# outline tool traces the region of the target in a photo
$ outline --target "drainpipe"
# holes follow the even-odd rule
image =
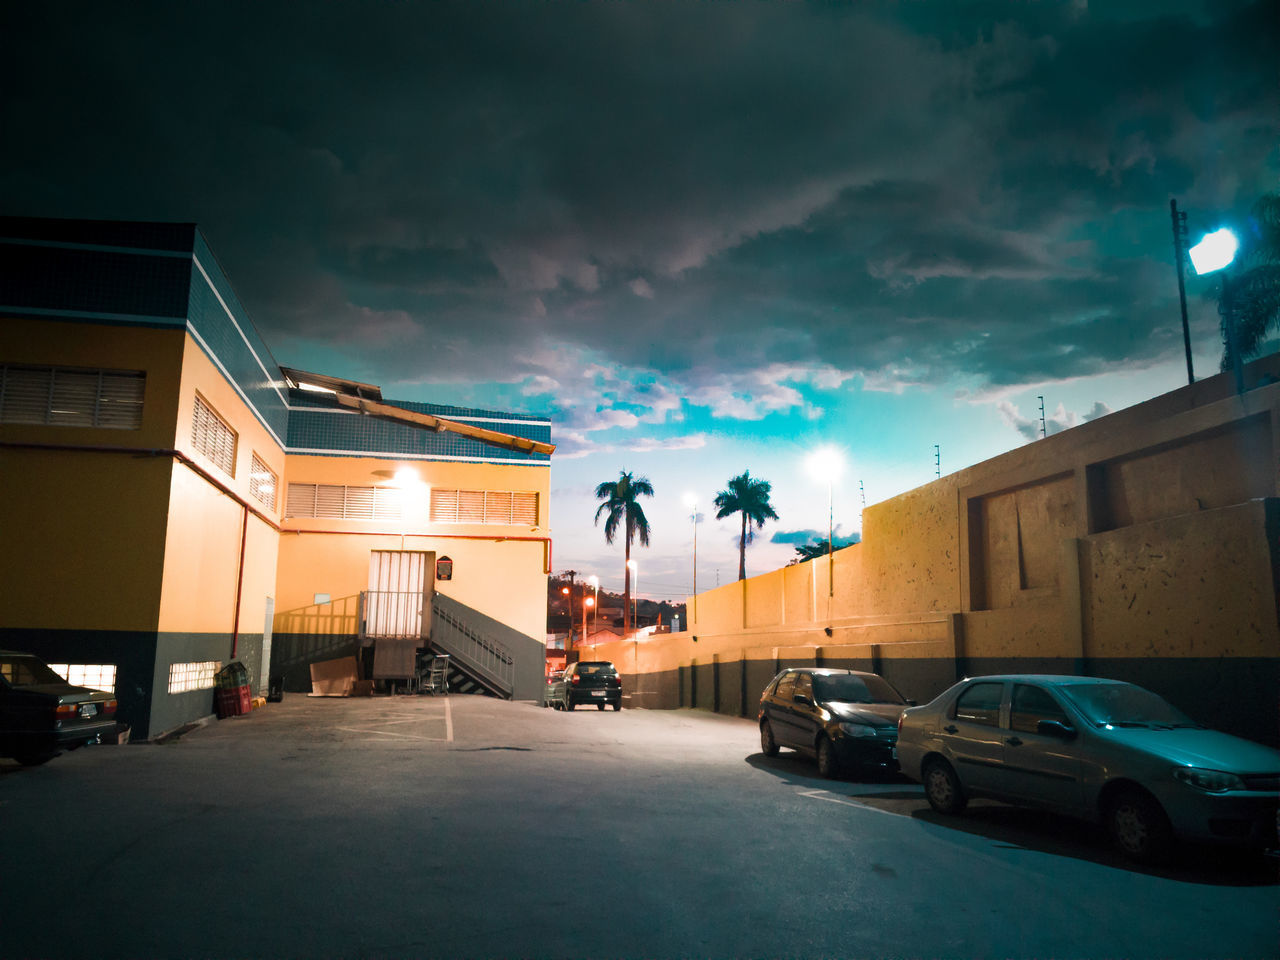
[[[235,606],[233,620],[233,629],[231,659],[237,658],[240,612],[244,572],[247,535],[247,524],[249,513],[247,505],[242,507],[242,528],[238,564],[237,582],[235,596]]]

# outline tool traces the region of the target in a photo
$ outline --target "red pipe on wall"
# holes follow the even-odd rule
[[[247,524],[249,513],[247,506],[242,509],[242,529],[240,545],[233,625],[233,631],[231,655],[232,660],[237,657],[239,624],[244,572],[247,535]]]

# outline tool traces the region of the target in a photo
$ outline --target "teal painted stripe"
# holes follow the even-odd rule
[[[139,325],[171,327],[184,327],[188,324],[184,316],[165,317],[88,311],[76,311],[60,309],[0,304],[0,313],[9,313],[42,317],[60,317],[72,320],[105,321],[121,324],[134,323]]]
[[[24,246],[41,247],[75,250],[107,252],[144,256],[154,256],[181,259],[190,259],[194,255],[189,251],[178,251],[62,241],[54,241],[0,236],[0,243]]]

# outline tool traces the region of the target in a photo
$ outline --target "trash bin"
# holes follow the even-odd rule
[[[267,701],[275,703],[281,702],[283,698],[283,692],[284,677],[279,675],[269,677],[268,686]]]

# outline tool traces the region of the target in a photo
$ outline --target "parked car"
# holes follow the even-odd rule
[[[547,677],[544,690],[543,707],[550,707],[555,705],[555,701],[559,699],[559,689],[558,684],[562,679],[564,674],[564,670],[554,670]]]
[[[13,758],[26,765],[42,764],[60,752],[115,736],[117,701],[112,694],[70,684],[40,659],[28,653],[0,650],[0,755]]]
[[[923,783],[928,801],[940,813],[961,813],[970,797],[982,796],[1051,810],[1105,824],[1120,851],[1139,861],[1161,858],[1175,837],[1267,846],[1275,841],[1280,769],[1280,751],[1200,726],[1159,696],[1136,685],[1113,680],[1075,676],[1009,675],[970,678],[954,685],[929,704],[906,710],[900,721],[897,754],[902,773]]]
[[[767,756],[777,756],[780,747],[788,747],[815,759],[821,776],[832,778],[849,769],[893,769],[898,717],[909,702],[885,679],[876,674],[835,668],[787,668],[778,673],[762,692],[758,716],[762,752]]]
[[[622,679],[614,664],[607,661],[581,661],[569,665],[560,679],[548,687],[547,698],[555,708],[571,711],[579,704],[593,704],[603,711],[608,704],[616,711],[621,710]]]

